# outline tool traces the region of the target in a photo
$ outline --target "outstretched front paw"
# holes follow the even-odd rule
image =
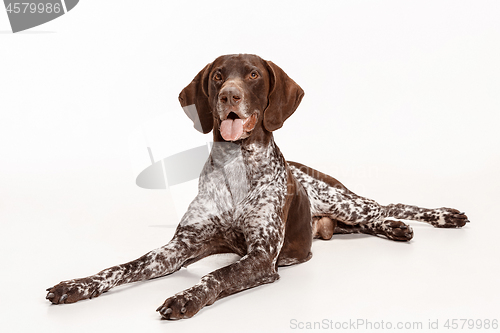
[[[156,311],[159,312],[163,319],[173,320],[190,318],[202,309],[205,305],[209,305],[214,302],[208,302],[208,299],[206,289],[199,285],[195,285],[195,286],[177,294],[174,296],[167,299]]]
[[[104,292],[104,288],[102,286],[98,281],[88,278],[84,278],[82,279],[78,279],[65,281],[61,282],[53,287],[47,289],[48,293],[46,297],[48,300],[54,304],[64,304],[73,303],[83,299],[93,298],[98,296]]]
[[[459,228],[464,226],[469,221],[465,213],[455,209],[450,208],[446,208],[442,208],[436,209],[437,214],[434,220],[429,222],[434,226],[440,228]]]

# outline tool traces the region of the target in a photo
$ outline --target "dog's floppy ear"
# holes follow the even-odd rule
[[[208,81],[211,68],[211,64],[208,64],[197,74],[190,84],[183,89],[179,95],[179,100],[182,107],[187,116],[193,121],[195,129],[205,134],[210,132],[213,127],[213,117],[209,103],[208,96]]]
[[[282,127],[285,120],[292,115],[300,103],[304,95],[304,92],[299,85],[292,80],[283,70],[271,61],[266,61],[270,76],[270,91],[268,99],[268,106],[264,112],[264,117],[263,122],[265,129],[271,132]]]

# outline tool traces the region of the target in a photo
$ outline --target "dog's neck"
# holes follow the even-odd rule
[[[267,163],[272,159],[276,158],[276,154],[279,150],[274,141],[273,134],[268,132],[264,139],[255,136],[254,133],[249,137],[245,139],[234,141],[217,140],[217,136],[220,136],[220,133],[214,133],[214,141],[211,155],[212,159],[217,166],[226,165],[238,156],[242,157],[245,163],[258,166]]]
[[[233,142],[214,142],[206,168],[206,172],[214,172],[228,188],[234,205],[247,197],[250,191],[260,188],[259,184],[272,182],[278,175],[276,175],[286,169],[285,165],[285,161],[279,149],[276,145],[273,139],[272,133],[270,132],[269,141],[266,145],[257,140],[251,140],[251,137],[241,140]]]
[[[261,126],[257,126],[248,138],[230,142],[223,139],[217,126],[214,126],[214,141],[210,159],[213,166],[217,169],[223,168],[227,170],[232,169],[231,173],[240,174],[244,171],[249,182],[252,182],[260,177],[263,170],[268,168],[271,164],[284,164],[284,160],[279,149],[274,141],[273,133],[266,131]]]
[[[209,163],[214,170],[220,170],[224,176],[225,182],[229,189],[234,202],[238,202],[244,198],[252,188],[258,188],[258,184],[262,182],[271,182],[276,176],[277,170],[286,170],[285,161],[279,149],[274,142],[273,133],[265,130],[261,118],[256,125],[248,138],[235,141],[225,141],[222,137],[220,131],[220,122],[215,119],[213,131],[214,143],[210,156]]]

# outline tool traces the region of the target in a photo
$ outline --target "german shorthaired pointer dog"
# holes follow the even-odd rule
[[[189,85],[180,93],[179,100],[186,113],[194,122],[197,129],[204,133],[213,132],[214,146],[199,178],[199,192],[180,221],[173,238],[169,243],[133,261],[106,269],[89,277],[64,281],[48,289],[47,299],[54,304],[71,303],[96,297],[118,285],[165,276],[210,255],[220,253],[235,253],[242,257],[238,261],[205,275],[198,284],[167,299],[157,310],[164,319],[190,318],[203,308],[219,299],[246,289],[278,280],[278,266],[298,264],[311,259],[312,238],[330,239],[333,234],[361,233],[384,236],[392,240],[407,241],[413,237],[412,228],[403,222],[391,219],[407,219],[427,222],[439,228],[459,228],[469,222],[465,214],[450,208],[427,209],[402,204],[380,205],[372,200],[356,195],[334,178],[301,164],[285,160],[273,138],[273,132],[283,126],[284,121],[294,113],[304,95],[303,91],[280,67],[255,55],[226,55],[218,58],[200,71]]]

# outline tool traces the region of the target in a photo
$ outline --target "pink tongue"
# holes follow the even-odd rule
[[[243,133],[243,121],[240,119],[225,119],[221,124],[220,131],[223,138],[227,141],[235,141],[239,139],[242,135]]]

